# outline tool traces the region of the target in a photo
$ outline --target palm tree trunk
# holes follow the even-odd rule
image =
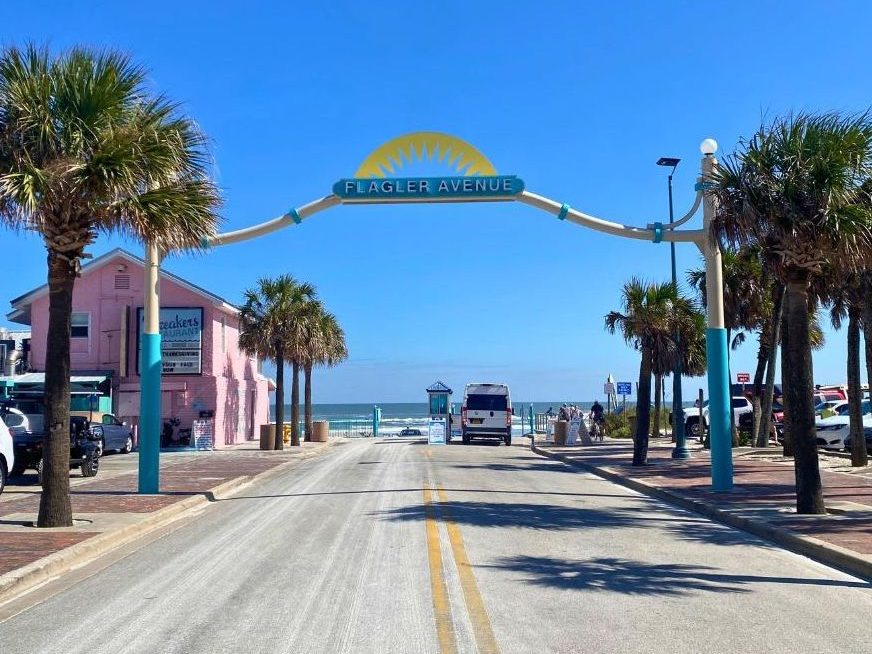
[[[781,325],[784,302],[784,286],[780,283],[776,283],[773,289],[773,314],[770,319],[769,325],[766,370],[766,379],[761,404],[761,414],[757,447],[767,447],[772,421],[772,407],[774,390],[775,372],[779,344],[781,336]]]
[[[48,433],[44,442],[42,486],[37,524],[40,527],[72,527],[72,516],[69,479],[70,435],[70,345],[72,300],[75,278],[75,270],[67,258],[58,256],[50,251],[48,257],[49,321],[46,345],[46,367],[44,391],[45,413],[44,425]]]
[[[274,446],[274,450],[283,450],[284,421],[284,372],[285,362],[281,346],[276,346],[276,436]]]
[[[799,514],[825,514],[816,440],[810,336],[809,331],[808,273],[799,272],[791,275],[787,285],[787,322],[788,346],[784,354],[790,363],[788,369],[790,377],[786,382],[785,396],[789,398],[791,435],[793,443],[796,486],[796,509]]]
[[[732,390],[733,380],[731,364],[731,353],[732,349],[731,345],[732,333],[732,329],[728,328],[727,330],[727,346],[728,370],[730,410],[730,417],[731,439],[732,447],[737,447],[739,444],[738,437],[738,433],[736,425],[735,410],[734,404],[732,400],[733,392]]]
[[[768,358],[768,330],[771,329],[771,325],[766,325],[760,328],[758,339],[757,363],[753,380],[752,399],[753,418],[752,423],[752,436],[751,443],[756,447],[765,447],[767,439],[763,439],[763,445],[761,445],[760,431],[762,414],[762,400],[763,384]]]
[[[292,361],[292,394],[291,405],[292,419],[291,430],[291,445],[295,447],[300,446],[299,421],[300,408],[299,395],[300,395],[299,372],[300,367],[298,361]]]
[[[311,387],[312,381],[312,371],[313,367],[311,363],[307,363],[304,368],[305,383],[304,396],[304,404],[305,440],[307,442],[311,441],[313,429],[312,416],[312,391]]]
[[[650,422],[650,415],[652,360],[650,348],[643,346],[641,354],[640,372],[638,385],[636,427],[634,438],[634,445],[632,465],[637,466],[647,465],[648,437]]]
[[[655,403],[651,435],[655,438],[659,437],[660,433],[660,418],[661,408],[662,386],[663,376],[658,374],[654,375],[655,382],[654,399]]]
[[[866,466],[868,461],[863,424],[862,411],[862,392],[860,386],[860,318],[861,308],[851,303],[848,309],[848,328],[847,337],[848,341],[847,374],[851,448],[851,462],[853,467]]]
[[[788,328],[789,314],[787,307],[787,290],[785,286],[785,306],[782,313],[781,348],[782,396],[784,415],[783,457],[794,457],[792,415],[793,414],[788,386],[793,383],[791,369],[791,359],[787,353],[789,348],[790,336]]]

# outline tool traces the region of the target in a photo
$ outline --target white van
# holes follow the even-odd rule
[[[504,441],[507,445],[511,445],[512,425],[512,406],[508,385],[495,383],[471,383],[466,386],[462,408],[461,420],[462,430],[462,442],[467,445],[474,437],[498,438]]]

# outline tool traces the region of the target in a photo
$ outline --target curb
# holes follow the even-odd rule
[[[246,475],[231,479],[203,492],[198,493],[149,514],[140,521],[112,530],[98,533],[93,537],[48,555],[13,571],[0,575],[0,606],[13,600],[37,586],[65,573],[85,566],[102,556],[185,517],[214,502],[229,496],[253,484],[268,480],[280,475],[289,467],[298,462],[318,455],[340,441],[333,439],[313,451],[302,453],[298,456],[253,476]]]
[[[535,445],[530,449],[536,454],[587,471],[612,482],[687,510],[700,514],[717,522],[739,529],[776,544],[795,553],[806,556],[818,562],[831,566],[868,581],[872,581],[872,559],[837,545],[831,544],[812,537],[800,535],[758,519],[743,517],[727,511],[716,508],[702,501],[690,499],[679,494],[638,480],[628,478],[607,467],[601,467],[569,459],[562,454],[546,451]]]

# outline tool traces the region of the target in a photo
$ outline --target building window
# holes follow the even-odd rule
[[[71,338],[76,339],[89,339],[90,323],[90,314],[73,312],[71,318]]]
[[[222,352],[226,352],[226,324],[227,326],[226,317],[222,316],[221,323],[221,348]]]

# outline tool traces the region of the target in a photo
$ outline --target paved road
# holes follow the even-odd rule
[[[329,454],[300,464],[284,476],[211,505],[201,517],[0,625],[0,650],[24,653],[287,653],[616,652],[868,652],[872,591],[867,584],[744,535],[537,456],[520,447],[468,446],[435,447],[407,441],[357,441],[336,446]]]

